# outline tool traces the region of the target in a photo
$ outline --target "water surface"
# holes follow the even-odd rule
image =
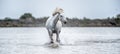
[[[60,47],[55,49],[56,48],[51,48],[46,46],[46,45],[44,44],[49,42],[49,37],[46,29],[43,27],[13,27],[9,28],[10,27],[6,28],[0,28],[0,54],[120,54],[120,28],[118,27],[66,27],[62,28],[62,31],[60,35],[60,38],[63,45],[60,45]]]

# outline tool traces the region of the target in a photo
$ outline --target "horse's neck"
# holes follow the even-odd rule
[[[54,23],[58,23],[57,22],[59,19],[59,14],[56,14],[54,18]]]
[[[57,14],[53,17],[53,26],[55,27],[59,19],[59,15],[61,15],[59,13]]]

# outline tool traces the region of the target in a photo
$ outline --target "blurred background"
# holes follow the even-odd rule
[[[68,20],[68,21],[67,25],[63,25],[63,26],[68,27],[119,27],[120,25],[120,0],[0,0],[0,27],[44,27],[45,25],[45,21],[46,23],[47,18],[52,17],[52,13],[56,7],[62,7],[60,8],[64,9],[64,13]]]

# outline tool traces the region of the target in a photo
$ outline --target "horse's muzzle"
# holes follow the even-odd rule
[[[65,25],[67,22],[64,22]]]

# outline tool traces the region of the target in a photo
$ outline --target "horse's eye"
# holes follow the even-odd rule
[[[62,15],[59,17],[64,17]]]

